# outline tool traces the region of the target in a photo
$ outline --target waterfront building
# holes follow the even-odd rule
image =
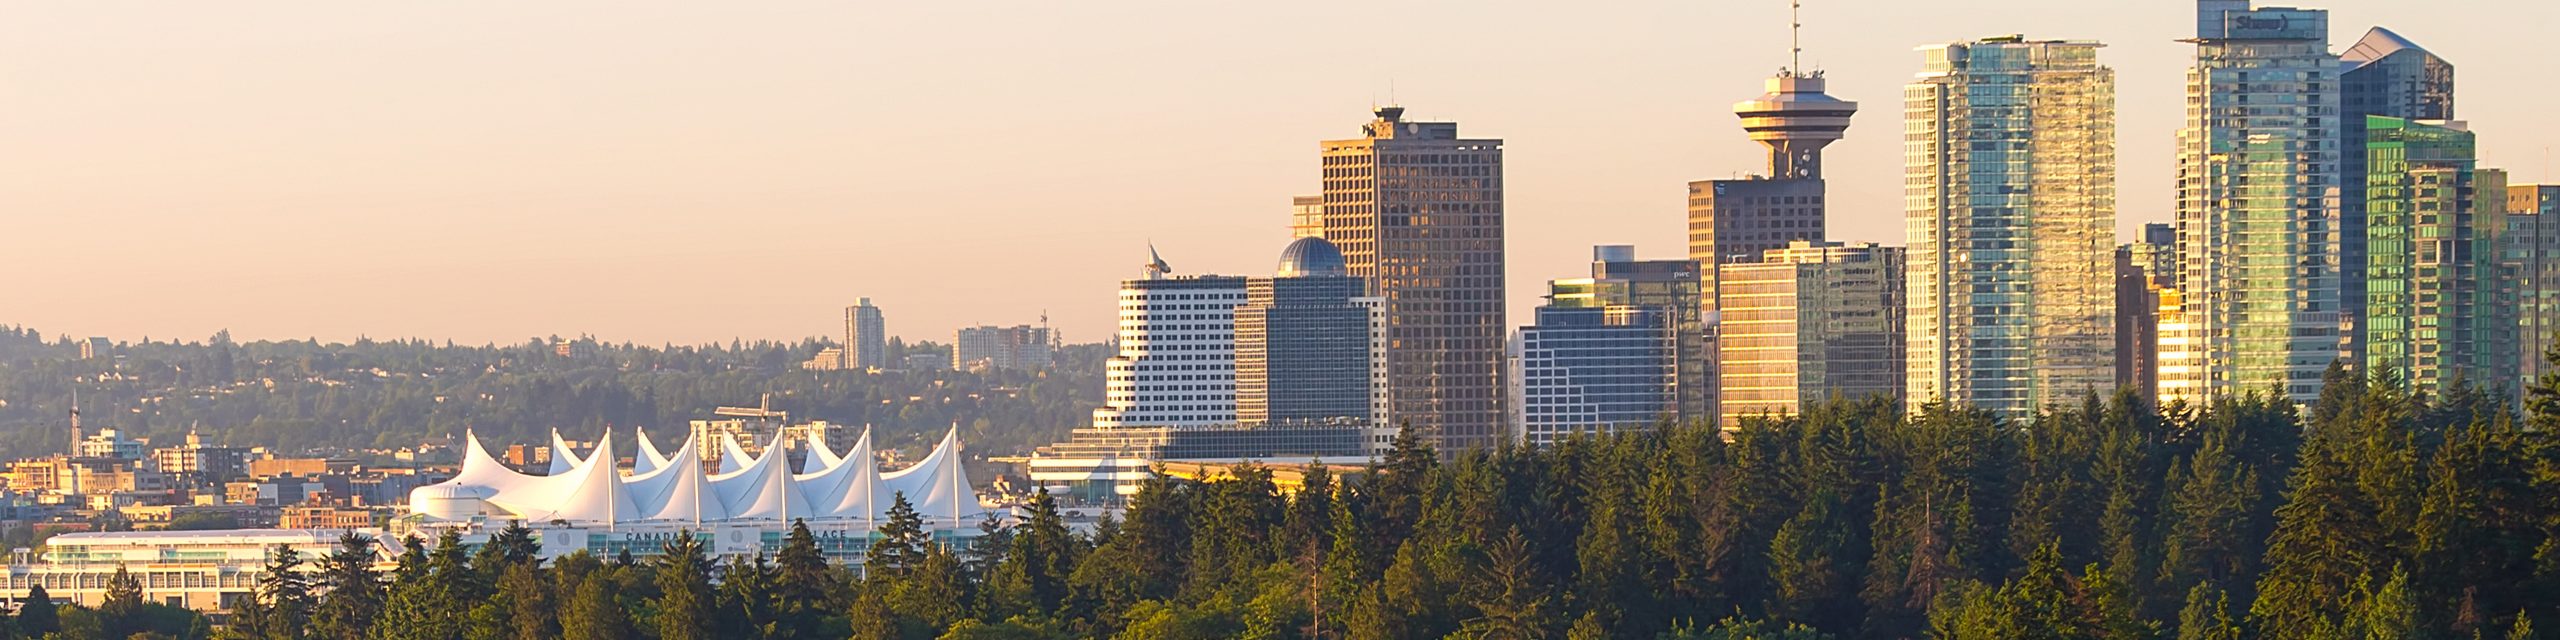
[[[1501,139],[1460,137],[1457,123],[1408,121],[1401,106],[1378,107],[1359,138],[1325,141],[1320,145],[1323,181],[1322,236],[1341,250],[1349,275],[1366,279],[1369,296],[1382,299],[1386,321],[1388,415],[1432,437],[1446,451],[1493,445],[1504,432],[1505,295],[1503,145]]]
[[[1052,364],[1057,342],[1057,335],[1050,328],[1025,325],[1006,327],[992,325],[957,329],[955,334],[951,365],[954,370],[987,372],[1006,371],[1037,371],[1046,369]]]
[[[2113,71],[2098,62],[2098,42],[2037,41],[2011,36],[1925,47],[1924,73],[1905,88],[1905,195],[1908,237],[1908,410],[1940,401],[1979,408],[2013,420],[2032,420],[2041,409],[2115,388],[2115,108]]]
[[[2341,174],[2345,180],[2339,199],[2340,273],[2342,312],[2341,342],[2351,364],[2359,366],[2365,353],[2368,262],[2366,207],[2368,167],[2368,116],[2384,116],[2409,120],[2444,121],[2454,120],[2454,68],[2449,62],[2387,28],[2376,27],[2341,54],[2341,133],[2342,137]]]
[[[1703,265],[1700,275],[1706,313],[1717,309],[1720,278],[1714,266],[1734,262],[1758,262],[1765,251],[1783,248],[1796,241],[1820,242],[1826,238],[1825,189],[1822,170],[1822,148],[1843,138],[1858,105],[1826,94],[1827,81],[1821,73],[1788,68],[1766,81],[1766,94],[1734,105],[1749,139],[1764,145],[1768,156],[1766,173],[1734,179],[1694,181],[1688,184],[1688,242],[1690,259]]]
[[[1140,427],[1188,427],[1232,424],[1236,422],[1236,307],[1246,302],[1246,277],[1210,275],[1177,276],[1160,257],[1145,265],[1143,277],[1123,281],[1118,298],[1118,352],[1107,362],[1104,404],[1092,412],[1092,426],[1099,428]]]
[[[307,570],[315,571],[319,563],[337,549],[343,530],[305,529],[239,529],[235,530],[99,532],[64,533],[44,540],[41,550],[23,550],[11,556],[0,598],[20,603],[35,585],[42,585],[53,600],[93,607],[103,605],[111,580],[120,569],[128,572],[142,587],[145,601],[210,612],[228,611],[252,598],[272,549],[283,546],[297,553]],[[404,549],[398,539],[379,530],[363,529],[374,549],[375,569],[388,570]]]
[[[2519,392],[2516,299],[2507,284],[2499,239],[2505,228],[2506,189],[2504,172],[2476,168],[2476,138],[2461,123],[2366,116],[2365,231],[2370,250],[2366,272],[2365,342],[2361,360],[2371,371],[2391,371],[2418,393],[2439,393],[2460,381],[2513,397]]]
[[[2196,362],[2200,393],[2218,396],[2279,387],[2294,402],[2315,400],[2327,366],[2342,357],[2340,279],[2340,64],[2327,50],[2328,13],[2323,10],[2251,7],[2249,0],[2199,0],[2195,58],[2188,72],[2186,123],[2178,134],[2178,199],[2179,267],[2176,278],[2194,353],[2175,357]]]
[[[845,308],[845,329],[841,349],[842,369],[865,370],[895,366],[887,352],[884,313],[867,297],[857,299],[858,304]]]
[[[1718,340],[1720,424],[1731,429],[1743,418],[1767,414],[1800,414],[1805,404],[1833,397],[1861,399],[1879,396],[1898,399],[1906,395],[1904,249],[1897,247],[1799,241],[1765,254],[1763,262],[1724,264],[1726,300]]]

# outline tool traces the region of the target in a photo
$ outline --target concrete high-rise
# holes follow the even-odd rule
[[[1282,254],[1275,276],[1247,280],[1244,304],[1234,309],[1235,399],[1238,424],[1249,426],[1332,423],[1369,424],[1379,396],[1373,380],[1374,351],[1379,343],[1362,280],[1349,276],[1341,252],[1321,237],[1296,239]]]
[[[1904,252],[1903,248],[1799,241],[1765,253],[1762,263],[1728,263],[1722,325],[1718,339],[1720,424],[1731,429],[1743,418],[1767,414],[1800,414],[1806,404],[1837,396],[1848,399],[1901,398],[1906,394]]]
[[[1674,385],[1676,401],[1671,417],[1684,422],[1709,419],[1716,415],[1713,408],[1714,385],[1706,370],[1712,360],[1703,322],[1702,266],[1692,260],[1638,260],[1631,245],[1604,245],[1595,247],[1591,278],[1550,280],[1549,306],[1564,308],[1648,307],[1666,310],[1675,333],[1674,356],[1678,363]]]
[[[1342,251],[1349,274],[1366,279],[1370,296],[1381,298],[1387,322],[1386,353],[1389,424],[1408,425],[1433,438],[1445,450],[1493,445],[1501,435],[1506,421],[1504,384],[1505,296],[1503,145],[1500,139],[1460,137],[1457,123],[1407,121],[1402,107],[1379,107],[1360,138],[1326,141],[1320,145],[1323,177],[1322,236]]]
[[[2176,325],[2192,334],[2191,354],[2163,353],[2164,387],[2174,359],[2195,362],[2195,394],[2216,397],[2278,387],[2297,403],[2316,400],[2325,368],[2342,356],[2339,203],[2341,190],[2340,67],[2327,48],[2328,13],[2320,10],[2251,7],[2249,0],[2199,0],[2195,58],[2188,72],[2186,122],[2178,136],[2179,303],[2186,318]],[[2165,350],[2171,323],[2164,323]]]
[[[1018,325],[1009,327],[991,326],[963,327],[955,331],[951,365],[954,370],[991,372],[1008,370],[1033,371],[1046,369],[1052,364],[1058,340],[1056,333],[1045,326]]]
[[[2366,225],[2368,116],[2381,116],[2411,120],[2446,121],[2454,120],[2454,68],[2449,62],[2387,28],[2375,27],[2338,57],[2344,69],[2340,77],[2342,142],[2341,171],[2344,181],[2339,200],[2341,315],[2341,346],[2352,363],[2365,354],[2368,255]]]
[[[1140,278],[1123,281],[1118,298],[1118,352],[1106,364],[1105,404],[1092,412],[1092,428],[1105,429],[1144,427],[1204,427],[1237,423],[1235,309],[1246,302],[1246,277],[1210,275],[1176,276],[1161,259],[1151,259]]]
[[[2503,240],[2506,261],[2517,301],[2519,384],[2529,384],[2554,369],[2545,359],[2545,352],[2560,341],[2560,185],[2510,185],[2506,192],[2506,231]]]
[[[2034,41],[2012,36],[1924,47],[1924,73],[1904,89],[1905,194],[1908,240],[1908,411],[1939,401],[1977,407],[2014,420],[2031,420],[2042,408],[2115,389],[2115,74],[2098,62],[2098,42]]]
[[[2439,394],[2459,381],[2515,398],[2518,364],[2516,301],[2507,285],[2499,240],[2505,231],[2506,189],[2504,172],[2476,168],[2476,137],[2458,122],[2423,122],[2380,116],[2365,117],[2366,245],[2371,249],[2366,270],[2365,341],[2360,359],[2370,371],[2393,371],[2415,391]]]
[[[845,308],[845,328],[843,348],[843,368],[858,370],[896,366],[887,352],[884,317],[880,308],[873,305],[870,297],[859,298],[856,305]]]

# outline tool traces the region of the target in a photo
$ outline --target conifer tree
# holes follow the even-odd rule
[[[561,622],[563,640],[625,640],[641,636],[631,623],[628,612],[613,594],[615,580],[612,573],[626,569],[607,567],[589,575],[575,587]]]
[[[523,640],[561,637],[559,601],[554,598],[549,583],[541,577],[541,570],[531,561],[509,563],[499,579],[493,601],[494,608],[507,613],[495,637]]]
[[[58,612],[54,603],[42,584],[38,582],[30,585],[27,595],[20,607],[15,620],[17,628],[29,637],[39,638],[62,631]]]
[[[814,536],[803,520],[795,520],[776,559],[778,612],[779,620],[777,637],[788,639],[810,639],[818,637],[825,617],[841,588]]]
[[[875,539],[867,552],[863,569],[866,575],[885,576],[902,576],[918,565],[929,539],[921,518],[902,492],[897,492],[883,522],[874,533]]]
[[[2206,583],[2198,583],[2188,591],[2185,606],[2179,618],[2177,640],[2241,640],[2247,636],[2229,610],[2229,599],[2226,594]]]
[[[340,536],[337,548],[322,559],[316,585],[324,592],[312,615],[311,636],[325,640],[361,640],[368,637],[375,619],[383,605],[385,596],[381,579],[374,570],[375,546],[372,538],[349,530]]]
[[[774,638],[781,635],[780,608],[775,599],[779,581],[778,570],[768,564],[760,553],[751,558],[733,557],[723,565],[717,591],[717,622],[718,638]]]
[[[710,561],[702,541],[690,531],[679,531],[654,561],[654,580],[659,592],[652,608],[656,613],[652,625],[660,640],[707,640],[716,637],[714,624],[716,600],[709,580]]]

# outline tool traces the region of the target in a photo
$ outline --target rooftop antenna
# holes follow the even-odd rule
[[[1800,75],[1804,72],[1801,63],[1801,31],[1802,27],[1801,18],[1801,0],[1791,0],[1791,11],[1790,15],[1791,29],[1791,71]]]

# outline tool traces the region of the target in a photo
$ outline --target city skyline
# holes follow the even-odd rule
[[[1288,237],[1288,198],[1309,191],[1312,141],[1343,138],[1372,101],[1508,140],[1509,316],[1526,319],[1540,282],[1582,271],[1590,244],[1636,244],[1647,256],[1677,253],[1684,182],[1754,171],[1766,158],[1727,110],[1786,61],[1784,2],[1709,7],[1650,4],[1603,14],[1494,3],[1446,16],[1452,28],[1349,51],[1320,50],[1344,13],[1334,5],[1178,10],[1140,20],[1109,10],[771,6],[750,17],[707,21],[683,8],[522,7],[469,16],[412,7],[159,8],[139,16],[104,7],[25,5],[0,34],[0,94],[21,117],[0,120],[0,138],[25,151],[0,160],[0,191],[14,194],[13,232],[0,239],[19,276],[0,286],[0,320],[60,335],[196,340],[226,328],[242,339],[422,338],[507,343],[554,333],[653,344],[827,335],[841,307],[864,295],[899,313],[898,336],[939,341],[960,325],[1028,323],[1045,311],[1072,341],[1102,340],[1121,259],[1150,236],[1190,272],[1259,274],[1268,248]],[[1991,1],[1917,7],[1816,3],[1806,7],[1805,58],[1844,100],[1892,104],[1915,46],[2006,34],[2103,41],[2119,74],[2120,230],[2169,218],[2172,139],[2193,11],[2179,2],[2080,21],[2105,10]],[[2548,181],[2549,133],[2528,127],[2541,83],[2481,80],[2535,77],[2520,35],[2560,9],[2503,2],[2472,12],[2426,12],[2388,2],[2300,2],[2332,11],[2332,51],[2379,23],[2463,63],[2464,118],[2482,133],[2481,165],[2508,168],[2519,185]],[[1899,147],[1893,110],[1871,109],[1828,151],[1833,240],[1899,244]],[[938,257],[970,264],[932,279],[911,278],[912,265]],[[1243,33],[1199,26],[1240,13],[1265,26]],[[1179,169],[1139,169],[1165,157],[1186,157]],[[1339,73],[1346,60],[1382,59],[1358,72]],[[1446,13],[1391,6],[1386,16]]]

